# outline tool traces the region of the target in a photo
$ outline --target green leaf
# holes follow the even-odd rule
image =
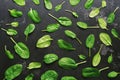
[[[120,7],[116,7],[116,9],[108,15],[107,19],[107,23],[111,24],[112,23],[114,22],[116,16],[115,13],[119,8]]]
[[[27,39],[29,34],[31,34],[35,29],[35,25],[33,24],[29,24],[24,31],[24,35],[26,36],[26,41]]]
[[[40,62],[33,62],[29,63],[29,64],[27,68],[30,69],[37,69],[42,67],[40,66],[42,66]]]
[[[95,42],[95,38],[94,34],[89,34],[89,35],[86,39],[86,47],[89,48],[93,48]]]
[[[58,73],[54,70],[48,70],[41,75],[41,79],[39,80],[57,80],[58,78]]]
[[[62,3],[57,5],[56,7],[55,5],[55,10],[56,12],[62,9],[62,7],[65,2],[64,0]]]
[[[96,8],[92,9],[92,10],[89,15],[90,18],[93,18],[97,16],[100,12],[100,8]]]
[[[52,39],[53,40],[50,35],[44,35],[43,37],[39,38],[36,44],[36,47],[39,48],[46,48],[50,46],[51,44]]]
[[[62,39],[59,39],[57,43],[59,47],[60,48],[66,50],[76,50],[72,45],[71,43],[67,42]]]
[[[40,3],[40,0],[31,0],[37,5],[41,4]]]
[[[107,78],[113,78],[117,77],[119,73],[115,71],[110,71],[112,72],[109,72],[107,76],[109,77]]]
[[[102,8],[106,7],[107,5],[107,4],[106,0],[102,0]]]
[[[92,63],[93,66],[98,66],[99,65],[101,61],[101,57],[100,53],[103,46],[104,45],[101,45],[99,51],[93,56]]]
[[[107,46],[112,46],[112,41],[110,37],[107,33],[100,33],[99,37],[102,42]]]
[[[70,30],[65,30],[64,32],[66,36],[71,37],[69,38],[75,39],[77,37],[75,33]]]
[[[78,80],[73,76],[64,76],[60,79],[63,80]]]
[[[5,46],[5,50],[4,48],[5,52],[5,53],[9,59],[14,59],[14,55],[9,51],[11,50],[8,50],[6,44]]]
[[[69,0],[70,5],[75,6],[79,4],[81,0]]]
[[[88,27],[88,25],[84,22],[79,22],[81,21],[77,22],[77,26],[83,29],[87,29]]]
[[[46,9],[51,10],[52,8],[52,4],[51,0],[44,0],[45,7]]]
[[[41,19],[37,11],[38,10],[33,10],[31,7],[30,10],[28,13],[28,17],[35,23],[39,23],[41,20]]]
[[[73,69],[77,68],[77,66],[75,60],[72,59],[68,57],[64,57],[60,59],[58,63],[60,67],[62,67],[64,69]]]
[[[87,57],[85,55],[81,54],[77,56],[82,60],[85,60]]]
[[[116,29],[113,28],[111,31],[111,34],[116,38],[120,39],[119,36],[119,34]]]
[[[52,53],[48,54],[47,53],[44,57],[43,61],[47,64],[50,64],[58,60],[58,56],[56,54]]]
[[[9,8],[8,10],[11,16],[17,18],[22,16],[23,14],[23,12],[19,10],[13,9],[10,10]]]
[[[105,29],[108,30],[107,26],[107,22],[102,18],[98,18],[98,22],[101,29]]]
[[[95,38],[94,34],[90,34],[86,39],[86,47],[89,48],[89,58],[91,55],[91,48],[93,48],[95,42]]]
[[[113,62],[113,55],[111,54],[108,58],[108,62],[109,64]]]
[[[14,29],[9,29],[7,30],[3,28],[0,29],[4,31],[5,31],[7,35],[12,36],[14,36],[18,34],[18,32]]]
[[[13,0],[17,5],[21,6],[25,6],[26,3],[25,0]]]
[[[94,0],[86,0],[85,5],[84,3],[84,7],[87,9],[90,9],[92,6],[94,2]]]
[[[14,46],[15,51],[20,57],[24,59],[28,59],[30,57],[30,53],[29,49],[24,43],[20,42],[16,43],[11,36],[10,38],[15,45]]]
[[[14,21],[16,22],[7,23],[6,25],[8,25],[9,27],[9,25],[13,27],[18,27],[19,26],[19,22]]]
[[[34,76],[32,73],[30,74],[24,78],[26,79],[24,80],[33,80]]]
[[[100,73],[98,69],[91,67],[85,67],[87,68],[83,68],[82,71],[82,76],[86,78],[99,77],[100,75]]]
[[[5,78],[3,79],[8,80],[12,80],[19,76],[22,72],[23,68],[24,67],[20,64],[15,64],[11,66],[6,69],[5,74],[4,72]]]
[[[72,25],[72,23],[71,19],[70,19],[67,17],[61,17],[57,18],[51,14],[49,13],[47,14],[56,20],[62,25],[66,27],[68,27]]]
[[[70,10],[64,10],[67,12],[72,13],[72,15],[76,18],[80,17],[79,16],[78,13]]]
[[[49,24],[46,28],[47,29],[43,30],[41,31],[46,31],[51,33],[57,31],[60,27],[61,26],[57,23],[53,24]]]

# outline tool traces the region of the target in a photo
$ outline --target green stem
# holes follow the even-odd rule
[[[64,1],[60,4],[62,5],[66,2]]]
[[[77,37],[76,36],[76,40],[81,44],[82,44],[81,40]]]
[[[7,30],[3,28],[0,29],[4,31],[7,32]]]
[[[72,11],[70,10],[66,10],[64,11],[72,13]]]
[[[98,26],[90,26],[87,28],[101,28]]]
[[[9,25],[7,26],[11,25],[11,23],[8,23],[4,25]]]
[[[41,30],[42,32],[46,32],[48,30]]]
[[[26,42],[28,38],[28,34],[26,37]]]
[[[7,46],[5,45],[4,49],[5,47],[5,52],[7,50]]]
[[[89,48],[89,57],[91,57],[91,48]]]
[[[10,38],[14,44],[18,44],[17,43],[11,36]]]
[[[99,54],[101,52],[103,45],[104,44],[101,44],[98,52]]]
[[[115,8],[114,13],[120,8],[118,7],[116,7],[116,10]]]
[[[82,61],[84,62],[80,62],[75,65],[80,65],[86,63],[88,61]]]
[[[119,36],[118,39],[120,40]]]
[[[109,69],[109,67],[106,67],[101,69],[100,68],[99,72]]]
[[[47,14],[53,18],[58,21],[58,18],[49,13]]]

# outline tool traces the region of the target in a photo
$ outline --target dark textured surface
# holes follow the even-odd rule
[[[31,54],[29,59],[28,60],[24,60],[19,57],[14,51],[13,46],[14,45],[4,31],[0,30],[0,80],[2,80],[4,77],[4,71],[11,65],[18,63],[20,63],[24,65],[24,69],[21,75],[14,80],[24,80],[24,79],[28,74],[32,72],[35,76],[34,80],[40,80],[40,77],[42,73],[49,69],[53,69],[57,71],[59,75],[59,76],[58,80],[60,80],[61,77],[67,75],[71,75],[75,76],[78,80],[110,80],[110,79],[107,78],[107,73],[112,70],[115,70],[120,72],[120,48],[119,50],[120,44],[120,40],[116,39],[110,34],[110,30],[113,28],[116,28],[119,33],[120,31],[120,11],[119,9],[116,13],[117,16],[115,21],[114,24],[110,25],[108,25],[109,29],[108,31],[103,30],[99,29],[94,29],[82,30],[76,26],[76,22],[79,21],[84,21],[88,23],[90,25],[96,25],[98,24],[96,20],[96,18],[92,19],[91,19],[88,17],[87,17],[90,10],[85,10],[83,6],[85,0],[81,0],[81,3],[78,5],[74,7],[70,6],[70,3],[69,5],[68,0],[65,1],[67,2],[63,5],[63,9],[61,11],[57,12],[54,11],[54,7],[51,11],[45,9],[44,7],[43,0],[41,0],[41,4],[38,6],[35,5],[32,1],[33,0],[26,0],[26,6],[22,7],[18,6],[10,0],[0,0],[0,27],[6,28],[11,28],[11,26],[5,26],[6,23],[9,23],[13,21],[18,21],[20,22],[20,26],[18,28],[14,28],[20,33],[17,36],[13,37],[17,42],[21,41],[23,42],[29,47],[30,51]],[[70,57],[76,60],[76,62],[79,62],[80,61],[78,57],[79,54],[85,54],[87,57],[88,51],[88,50],[85,46],[85,40],[87,36],[91,33],[95,34],[96,38],[96,40],[94,48],[92,50],[92,55],[94,55],[98,50],[101,43],[99,39],[99,33],[101,32],[105,32],[109,33],[111,37],[113,42],[112,41],[113,46],[111,47],[105,47],[103,52],[102,55],[102,60],[99,66],[97,68],[99,69],[108,66],[110,67],[110,69],[102,72],[100,77],[98,78],[92,78],[86,79],[81,76],[81,69],[85,67],[91,66],[91,61],[92,57],[89,58],[87,63],[79,66],[77,69],[73,70],[67,70],[61,69],[58,65],[56,61],[55,63],[48,65],[44,64],[42,60],[43,60],[43,56],[48,53],[56,53],[59,57],[60,58],[66,56]],[[57,31],[53,33],[40,32],[47,26],[47,25],[52,23],[56,23],[56,21],[52,18],[48,16],[48,13],[50,13],[56,16],[57,17],[62,16],[66,16],[72,19],[73,23],[74,24],[70,27],[65,27],[61,26],[61,28]],[[42,19],[42,22],[38,24],[36,24],[36,28],[34,32],[29,36],[28,41],[25,41],[25,37],[23,33],[25,31],[24,30],[28,24],[32,23],[32,21],[28,18],[27,13],[28,12],[30,8],[36,9],[39,13]],[[45,49],[38,49],[35,47],[36,43],[36,41],[42,36],[46,34],[50,34],[54,40],[51,45],[51,46]],[[101,10],[101,12],[99,16],[101,16],[105,17],[118,6],[120,5],[120,0],[107,0],[107,7]],[[73,43],[73,46],[78,50],[74,51],[67,51],[59,49],[57,45],[57,40],[59,39],[62,38],[67,41]],[[84,43],[81,45],[79,45],[77,41],[69,38],[64,35],[64,30],[67,30],[65,29],[69,29],[75,32],[81,40]],[[8,9],[12,9],[14,8],[20,10],[22,10],[24,14],[22,17],[18,18],[11,18],[13,17],[9,16]],[[31,61],[38,61],[42,63],[42,67],[41,69],[27,70],[26,67]],[[7,45],[7,48],[11,50],[11,52],[15,55],[15,59],[10,61],[4,53],[4,45]],[[75,11],[79,13],[79,18],[77,19],[73,17],[70,13],[65,12],[65,9],[69,9]],[[114,61],[112,64],[108,64],[107,61],[108,54],[109,56],[112,51],[114,57]],[[101,0],[95,0],[93,7],[99,7],[101,4]],[[59,3],[60,3],[64,0],[51,0],[53,4],[53,7]],[[116,78],[111,80],[118,80],[120,79],[120,75]],[[106,52],[107,50],[107,54]]]

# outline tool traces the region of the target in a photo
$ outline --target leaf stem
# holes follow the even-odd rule
[[[48,30],[41,30],[42,32],[46,32]]]
[[[88,61],[82,61],[84,62],[80,62],[75,65],[80,65],[86,63]]]
[[[7,50],[7,46],[5,44],[4,49],[5,47],[5,52]]]
[[[17,43],[11,36],[10,38],[14,44],[18,44]]]
[[[87,28],[101,28],[98,26],[90,26]]]
[[[77,37],[76,36],[76,40],[80,43],[78,44],[82,44],[81,40]]]
[[[109,69],[109,67],[106,67],[101,69],[100,68],[99,72]]]
[[[99,54],[101,52],[103,45],[104,44],[101,44],[98,52]]]
[[[62,5],[66,2],[64,1],[60,4]]]
[[[3,28],[0,29],[4,31],[7,32],[7,30]]]
[[[11,25],[11,23],[8,23],[4,25],[9,25],[7,26]]]
[[[70,10],[66,10],[64,11],[72,13],[72,11]]]
[[[53,18],[58,21],[58,18],[49,13],[47,14]]]
[[[91,48],[89,48],[89,57],[91,57]]]
[[[118,7],[116,7],[116,10],[115,8],[114,13],[120,8]]]

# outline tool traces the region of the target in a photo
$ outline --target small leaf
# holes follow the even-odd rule
[[[62,9],[62,7],[65,2],[64,0],[62,3],[57,5],[56,7],[55,5],[55,10],[56,12]]]
[[[24,35],[26,36],[26,41],[27,39],[29,34],[31,34],[35,29],[35,25],[33,24],[29,24],[24,31]]]
[[[88,25],[84,22],[79,22],[81,21],[77,22],[77,26],[83,29],[87,29],[88,27]]]
[[[19,26],[19,22],[15,22],[17,21],[9,23],[8,23],[5,25],[9,25],[13,27],[18,27]]]
[[[66,36],[67,35],[69,37],[74,39],[75,37],[76,39],[76,34],[73,32],[69,30],[65,30],[64,32]]]
[[[98,22],[101,29],[105,29],[108,30],[107,26],[107,22],[102,18],[98,18]]]
[[[73,76],[65,76],[60,79],[62,80],[78,80]]]
[[[57,18],[51,14],[49,13],[47,14],[56,20],[62,25],[66,27],[68,27],[72,25],[72,23],[71,19],[70,19],[67,17],[61,17]]]
[[[52,7],[52,3],[51,0],[44,0],[45,8],[49,10],[51,10],[53,6]]]
[[[39,39],[38,40],[36,44],[36,47],[39,48],[46,48],[50,46],[51,44],[52,39],[53,40],[50,35],[45,35]]]
[[[115,71],[112,71],[108,73],[108,78],[113,78],[117,77],[119,73]]]
[[[13,36],[14,36],[18,34],[18,32],[14,29],[9,29],[7,30],[3,28],[0,29],[4,31],[8,34],[6,35]]]
[[[58,60],[58,56],[56,54],[52,53],[48,54],[47,53],[44,57],[43,61],[47,64],[50,64]]]
[[[70,5],[75,6],[79,4],[81,0],[69,0]]]
[[[71,14],[76,18],[80,17],[79,16],[78,13],[70,10],[64,10],[67,12],[73,13]]]
[[[50,24],[45,28],[47,29],[43,30],[41,31],[46,31],[51,33],[56,31],[60,28],[60,24],[56,23],[54,24]]]
[[[116,29],[113,28],[111,31],[111,34],[116,38],[120,39],[119,36],[119,35]]]
[[[76,50],[72,45],[71,43],[67,42],[62,39],[59,39],[57,43],[59,47],[60,48],[66,50]]]
[[[4,74],[5,76],[5,78],[3,79],[8,80],[13,80],[21,74],[23,69],[23,65],[21,64],[15,64],[11,66],[6,69]]]
[[[21,6],[25,6],[26,3],[25,0],[13,0],[17,5]]]
[[[14,44],[14,49],[17,54],[23,59],[28,59],[30,56],[30,52],[28,47],[22,42],[17,42],[19,43],[15,42],[15,41],[11,36],[10,38],[15,45]]]
[[[106,7],[107,5],[107,4],[106,0],[102,0],[102,8]]]
[[[41,4],[40,3],[40,0],[31,0],[37,5]]]
[[[99,36],[101,41],[107,46],[112,46],[112,41],[110,37],[107,33],[100,33],[100,35]]]
[[[113,62],[113,55],[111,54],[108,58],[108,62],[109,64]]]
[[[34,75],[32,73],[30,74],[24,78],[26,79],[24,80],[33,80]]]
[[[90,12],[89,17],[92,18],[96,17],[100,12],[100,8],[95,8]]]
[[[11,9],[8,10],[11,16],[17,18],[22,16],[24,14],[22,13],[24,12],[14,9],[9,10]]]
[[[39,62],[32,62],[28,64],[30,65],[26,68],[30,69],[34,69],[41,68],[41,63]]]
[[[87,9],[90,9],[92,6],[94,2],[94,0],[86,0],[84,7]]]
[[[79,55],[78,55],[81,60],[85,60],[87,57],[85,55],[81,54]]]
[[[100,53],[103,46],[104,45],[101,45],[99,51],[93,56],[92,63],[93,66],[98,66],[99,65],[101,60],[101,56]]]

